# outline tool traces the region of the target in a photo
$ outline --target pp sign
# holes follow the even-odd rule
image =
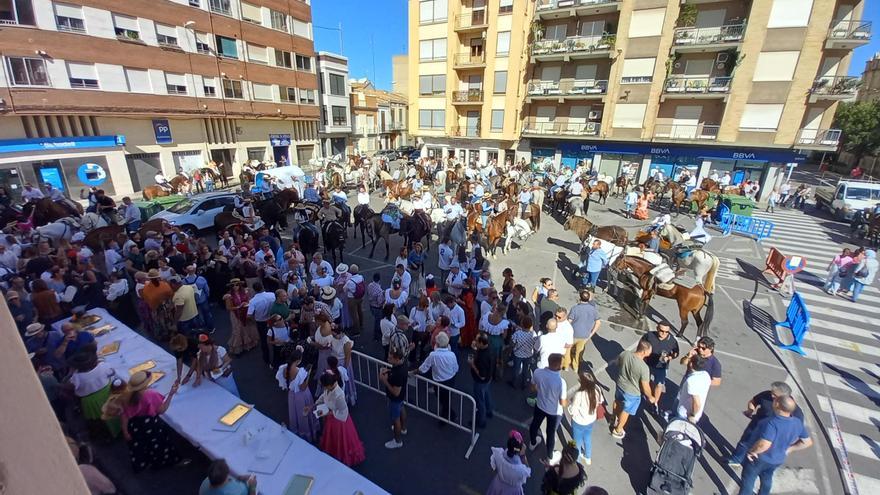
[[[156,119],[152,121],[153,125],[156,142],[158,144],[171,144],[173,141],[169,121],[166,119]]]

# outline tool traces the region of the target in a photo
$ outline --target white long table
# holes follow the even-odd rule
[[[239,475],[253,473],[257,475],[259,493],[263,495],[282,495],[292,476],[301,475],[314,477],[311,494],[351,495],[359,492],[365,495],[389,495],[386,491],[294,434],[255,409],[249,412],[234,431],[222,431],[218,419],[242,400],[212,382],[203,380],[197,389],[188,384],[180,387],[163,419],[180,434],[212,459],[224,458],[233,472]],[[119,352],[103,358],[121,378],[128,379],[130,368],[149,360],[155,361],[156,366],[152,371],[163,371],[167,375],[153,385],[156,390],[167,395],[176,377],[176,360],[172,355],[117,320],[102,308],[88,311],[103,318],[95,325],[112,324],[116,329],[97,338],[98,348],[117,340],[121,342]],[[262,474],[275,467],[273,474]],[[53,325],[59,329],[62,321]]]

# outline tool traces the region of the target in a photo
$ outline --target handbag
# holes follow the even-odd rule
[[[607,419],[609,423],[612,421],[613,416],[609,415],[607,409],[604,395],[600,390],[599,395],[600,399],[596,409],[596,416],[597,420]]]

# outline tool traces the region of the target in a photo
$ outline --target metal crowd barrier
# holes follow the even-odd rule
[[[717,227],[726,236],[735,233],[754,238],[758,243],[771,236],[774,225],[772,222],[767,220],[751,217],[738,215],[729,213],[725,213],[721,217]]]
[[[809,329],[811,318],[808,308],[799,293],[795,292],[787,309],[785,321],[778,324],[778,326],[791,329],[793,337],[793,343],[788,345],[778,344],[779,348],[791,350],[805,356],[806,354],[801,347],[806,334]]]
[[[480,435],[476,430],[476,404],[474,398],[466,393],[439,383],[420,375],[410,375],[405,392],[405,399],[407,407],[417,410],[469,434],[471,438],[469,446],[464,457],[468,459]],[[384,368],[391,368],[392,364],[356,351],[351,351],[351,369],[355,383],[381,394],[385,395],[385,390],[379,379],[379,371]],[[441,415],[440,406],[440,390],[449,394],[449,406],[445,417]],[[457,418],[453,417],[457,410]],[[469,424],[464,420],[469,419]]]

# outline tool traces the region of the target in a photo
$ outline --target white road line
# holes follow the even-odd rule
[[[864,288],[857,304],[861,303],[864,301],[876,303],[880,304],[880,297],[869,295],[869,294],[874,292],[874,287],[868,286]],[[822,294],[824,293],[822,287],[818,287],[811,284],[799,284],[797,288],[799,292],[803,289],[807,291]],[[839,297],[826,294],[828,299],[835,298],[844,302],[848,302],[851,306],[853,303]],[[817,275],[811,275],[816,279],[823,281]]]
[[[872,439],[850,433],[842,432],[840,433],[848,455],[856,455],[874,460],[880,459],[880,445]],[[835,448],[839,448],[836,432],[829,428],[829,435]]]
[[[859,493],[867,495],[880,493],[880,480],[856,473],[854,476]]]
[[[856,324],[870,326],[868,327],[880,328],[880,319],[852,313],[837,310],[829,308],[822,308],[816,313],[821,313],[822,316],[835,318],[847,321]]]
[[[868,301],[870,297],[876,302],[880,302],[880,298],[861,295],[858,302],[854,303],[850,300],[838,296],[834,296],[821,292],[817,294],[805,292],[801,292],[801,297],[809,301],[816,301],[818,306],[826,305],[841,306],[850,310],[857,309],[862,309],[871,311],[875,311],[874,307],[864,303],[863,301]],[[815,308],[810,307],[811,310]]]
[[[783,239],[771,239],[763,244],[772,245],[783,251],[786,249],[793,250],[804,250],[805,253],[809,253],[813,258],[825,256],[832,258],[840,249],[839,244],[830,243],[818,240],[800,242]]]
[[[780,370],[784,370],[785,368],[781,366],[774,363],[762,361],[748,357],[735,354],[723,351],[716,349],[713,353],[724,356],[738,359],[752,363]]]
[[[846,350],[868,356],[880,357],[880,348],[830,336],[817,332],[808,332],[806,337],[811,341],[821,344]]]
[[[813,318],[811,321],[811,331],[807,334],[809,335],[813,333],[821,333],[829,331],[840,333],[849,336],[854,336],[869,339],[874,339],[874,333],[869,329],[858,328],[846,323],[837,323]]]
[[[834,400],[834,410],[837,416],[846,418],[869,425],[874,426],[876,421],[880,421],[880,414],[878,411],[839,400]],[[824,411],[830,414],[831,410],[831,405],[828,398],[823,395],[817,395],[820,407]]]
[[[830,370],[823,374],[821,370],[808,369],[811,381],[818,383],[826,383],[831,387],[838,389],[861,394],[870,399],[876,401],[880,401],[880,389],[872,386],[866,383],[859,378],[859,381],[851,382]]]
[[[811,348],[805,348],[804,350],[807,356],[815,361],[818,358],[822,363],[836,367],[846,368],[852,371],[862,372],[865,368],[875,373],[880,368],[880,364],[872,363],[844,357],[833,354],[815,350]]]

